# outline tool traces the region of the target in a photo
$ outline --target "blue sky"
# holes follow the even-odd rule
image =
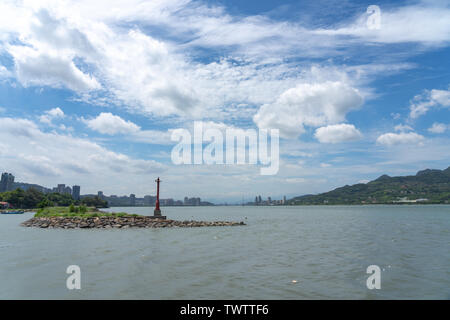
[[[392,3],[381,1],[192,1],[188,0],[134,1],[38,1],[3,1],[0,5],[0,170],[12,172],[17,180],[52,186],[61,183],[81,185],[83,194],[101,190],[108,194],[154,194],[154,177],[162,176],[164,197],[198,196],[214,202],[252,200],[257,194],[279,198],[326,191],[342,185],[368,181],[382,174],[405,175],[426,168],[444,169],[450,165],[449,133],[450,129],[450,8],[447,1],[400,1]],[[256,165],[173,165],[170,155],[175,143],[169,137],[174,128],[192,129],[194,121],[202,121],[213,128],[276,129],[280,131],[280,169],[275,176],[262,176]],[[381,9],[378,28],[368,26],[372,13],[365,12],[371,4]]]

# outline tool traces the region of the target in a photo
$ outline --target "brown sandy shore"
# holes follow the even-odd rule
[[[20,224],[26,227],[51,228],[61,228],[65,229],[84,228],[110,229],[111,228],[160,228],[183,227],[202,227],[225,226],[240,226],[246,224],[243,222],[237,222],[215,221],[211,222],[205,221],[181,221],[142,216],[135,217],[91,217],[87,218],[75,217],[40,217],[32,218]]]

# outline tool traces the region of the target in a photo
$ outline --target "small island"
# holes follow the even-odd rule
[[[81,228],[111,229],[114,228],[118,229],[135,228],[148,228],[197,227],[230,226],[241,226],[246,224],[243,222],[214,221],[194,221],[190,220],[180,221],[162,218],[155,216],[146,216],[121,212],[117,213],[110,213],[101,211],[95,207],[77,206],[72,205],[68,207],[49,207],[38,210],[34,217],[20,224],[25,227],[52,228],[72,229]]]

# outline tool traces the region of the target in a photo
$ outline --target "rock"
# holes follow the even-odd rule
[[[63,217],[47,217],[33,218],[21,223],[21,226],[29,227],[52,228],[61,228],[65,229],[82,228],[103,228],[107,229],[114,228],[160,228],[183,227],[187,228],[200,227],[227,226],[232,226],[247,225],[243,222],[211,221],[187,221],[189,220],[182,221],[158,219],[142,216],[136,217],[106,217],[84,218],[75,217],[71,218]]]

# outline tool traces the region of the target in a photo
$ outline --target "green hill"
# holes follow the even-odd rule
[[[391,177],[387,175],[383,175],[376,179],[365,184],[362,183],[338,188],[328,192],[315,195],[306,195],[293,198],[288,201],[288,204],[295,205],[336,204],[381,204],[404,203],[450,203],[450,167],[444,170],[428,169],[417,172],[415,176],[405,176]]]

